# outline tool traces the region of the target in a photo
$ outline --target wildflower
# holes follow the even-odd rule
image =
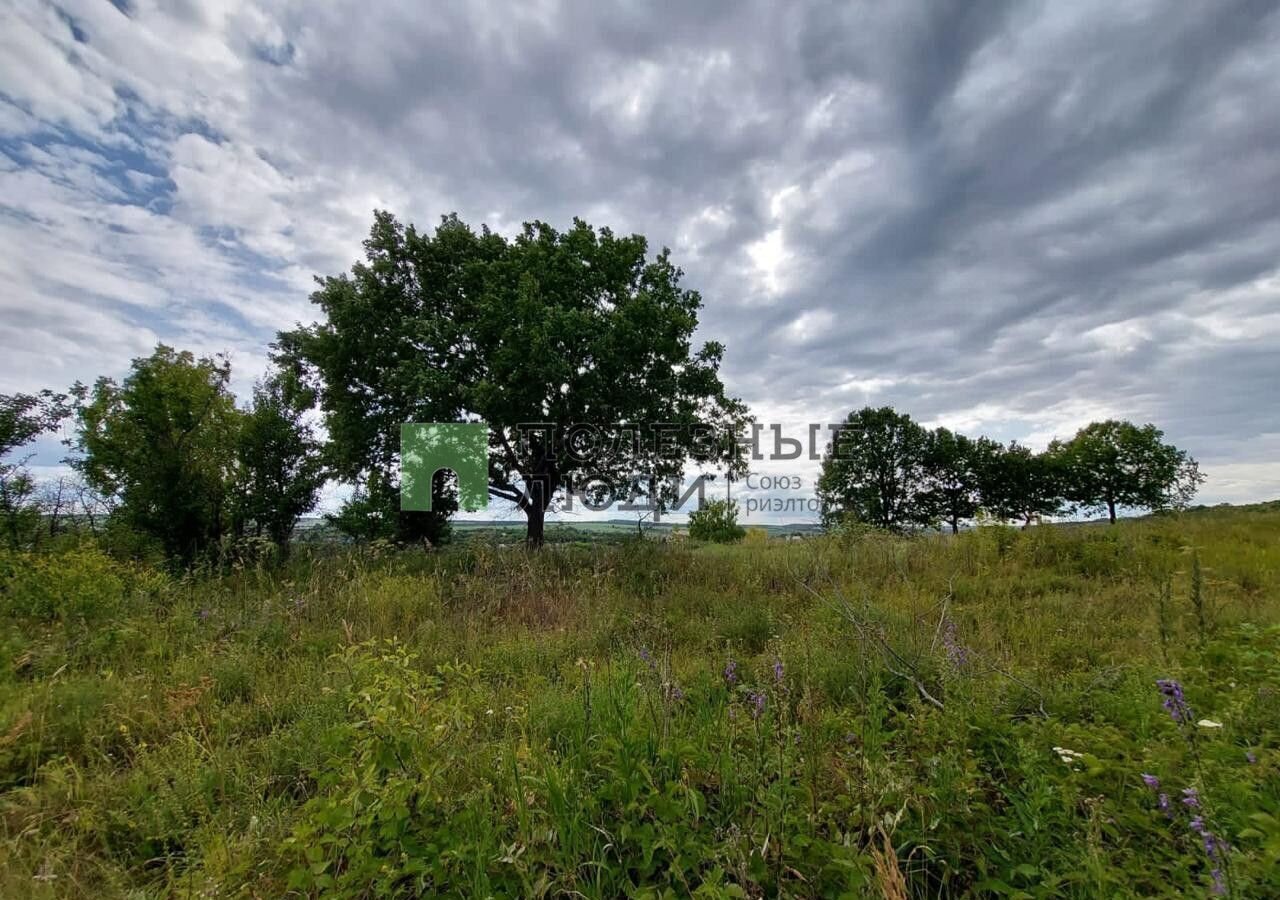
[[[1213,881],[1213,894],[1220,895],[1226,893],[1225,883],[1220,865],[1230,848],[1229,844],[1219,838],[1209,829],[1201,815],[1197,815],[1190,820],[1189,825],[1190,830],[1201,837],[1206,856],[1210,863],[1216,865],[1211,874]]]
[[[1170,806],[1170,799],[1168,794],[1163,792],[1158,795],[1157,802],[1157,808],[1166,814],[1170,818],[1172,818],[1172,812]]]
[[[1190,809],[1200,809],[1200,800],[1198,795],[1198,791],[1194,788],[1185,788],[1182,792],[1183,798],[1182,803]]]
[[[773,666],[773,671],[776,684],[777,683],[782,683],[784,672],[783,664],[780,659],[775,659]]]
[[[1252,750],[1246,751],[1245,756],[1246,762],[1250,764],[1256,764],[1257,760],[1257,756]]]
[[[674,702],[680,702],[685,699],[685,695],[682,689],[677,685],[671,685],[669,693],[670,699]]]
[[[1182,725],[1191,721],[1193,717],[1192,712],[1185,700],[1182,687],[1176,680],[1166,679],[1161,679],[1155,682],[1160,692],[1164,697],[1163,706],[1176,724]]]
[[[1158,790],[1160,784],[1159,780],[1156,776],[1144,773],[1140,776],[1147,787],[1152,790]]]
[[[207,608],[202,608],[198,611],[197,616],[201,621],[205,621],[209,619],[211,615],[211,611]]]
[[[1069,766],[1074,766],[1083,759],[1083,754],[1067,748],[1055,746],[1053,749],[1063,763]]]
[[[749,695],[749,700],[751,704],[751,712],[752,718],[758,720],[765,710],[766,701],[765,696],[762,692],[754,692]]]
[[[733,659],[729,659],[724,669],[723,676],[727,685],[732,686],[737,683],[736,663]]]
[[[639,655],[641,659],[648,667],[651,672],[656,672],[656,664],[646,647],[641,647],[639,651]]]
[[[1196,723],[1199,727],[1208,728],[1221,728],[1223,727],[1222,723],[1205,718],[1200,720]]]

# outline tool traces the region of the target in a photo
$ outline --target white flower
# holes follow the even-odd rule
[[[1062,762],[1070,766],[1074,766],[1078,762],[1083,759],[1083,754],[1068,748],[1055,746],[1052,749],[1059,757]]]
[[[1198,727],[1209,728],[1219,728],[1223,727],[1222,723],[1207,719],[1202,719],[1197,722]]]

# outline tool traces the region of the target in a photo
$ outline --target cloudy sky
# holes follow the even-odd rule
[[[314,274],[336,274],[354,261],[376,206],[426,227],[450,210],[505,231],[530,218],[567,226],[574,215],[667,245],[706,301],[701,333],[727,343],[726,382],[764,420],[799,429],[869,403],[895,405],[923,421],[1039,444],[1104,415],[1155,422],[1203,463],[1206,502],[1280,497],[1280,5],[1270,2],[722,2],[347,3],[117,0],[0,1],[0,391],[32,390],[120,372],[160,340],[201,351],[230,351],[241,392],[264,367],[266,344],[277,329],[312,317],[307,298]]]

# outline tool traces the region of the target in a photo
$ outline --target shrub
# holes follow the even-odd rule
[[[691,538],[719,543],[731,543],[739,541],[745,536],[746,530],[737,523],[737,502],[714,500],[704,504],[701,508],[691,513],[689,517],[688,533]]]
[[[91,545],[83,544],[56,555],[13,554],[0,561],[0,601],[6,614],[64,621],[76,620],[101,621],[118,614],[141,582],[154,578],[113,560]]]

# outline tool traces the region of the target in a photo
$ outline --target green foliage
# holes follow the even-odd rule
[[[1085,426],[1069,441],[1052,448],[1060,457],[1066,474],[1065,497],[1087,510],[1106,510],[1112,523],[1116,520],[1117,507],[1153,510],[1186,508],[1203,479],[1196,462],[1184,451],[1163,442],[1163,432],[1151,424],[1139,427],[1130,422],[1107,420]]]
[[[711,500],[703,504],[696,510],[690,513],[688,519],[688,534],[692,539],[721,543],[731,543],[744,539],[746,530],[738,524],[737,518],[738,510],[736,502],[721,500]]]
[[[255,386],[252,406],[243,417],[236,444],[237,478],[235,486],[237,531],[248,530],[255,535],[269,537],[283,552],[299,518],[314,508],[325,479],[320,446],[313,429],[303,418],[311,400],[287,375],[276,373]]]
[[[13,554],[0,561],[0,600],[6,615],[51,620],[104,621],[121,613],[138,585],[140,575],[129,567],[113,560],[91,545],[85,544],[55,555],[33,554]]]
[[[231,530],[231,488],[235,475],[235,454],[242,418],[227,387],[231,369],[226,359],[198,358],[160,344],[151,356],[134,360],[129,374],[121,384],[102,377],[90,388],[78,383],[74,390],[78,428],[76,447],[80,455],[74,463],[89,484],[120,501],[118,515],[128,526],[159,541],[169,557],[188,564]]]
[[[824,524],[832,525],[844,522],[864,523],[896,531],[931,522],[932,514],[927,495],[926,459],[930,444],[928,432],[907,415],[898,413],[889,407],[867,408],[850,413],[835,436],[823,461],[818,490]]]
[[[73,390],[77,427],[73,465],[113,511],[101,528],[105,544],[122,557],[146,558],[156,546],[172,561],[186,566],[223,551],[242,556],[248,546],[242,537],[269,539],[283,553],[299,516],[313,508],[325,479],[320,445],[304,416],[310,396],[285,373],[275,373],[256,385],[250,408],[239,410],[229,389],[230,363],[220,358],[201,358],[161,345],[148,357],[136,359],[122,384],[102,377],[90,388],[78,383]]]
[[[680,286],[681,273],[664,250],[651,260],[642,236],[620,237],[578,221],[566,233],[532,222],[513,241],[483,228],[479,234],[451,215],[430,235],[401,225],[387,212],[377,212],[361,261],[346,275],[328,278],[311,298],[325,316],[319,323],[279,335],[278,358],[314,385],[332,443],[331,459],[339,477],[365,486],[366,505],[397,491],[400,426],[406,422],[453,422],[468,418],[488,423],[491,435],[490,494],[516,502],[527,515],[529,543],[541,544],[545,509],[573,481],[622,488],[639,472],[662,485],[695,449],[692,427],[742,418],[742,405],[725,397],[718,371],[724,348],[713,342],[696,349],[691,342],[702,298]],[[671,425],[676,445],[665,445],[646,434],[636,441],[635,426]],[[432,500],[436,513],[401,513],[399,519],[427,522],[441,519],[443,496]],[[517,428],[530,423],[554,423],[545,430],[521,434]],[[592,435],[568,433],[579,422],[598,427]],[[700,446],[705,460],[715,460],[724,448]],[[429,527],[417,525],[418,536],[435,537]],[[589,448],[574,442],[588,436]]]
[[[958,533],[960,524],[975,517],[982,503],[982,494],[984,465],[997,450],[995,444],[984,437],[975,441],[965,436],[941,427],[929,433],[923,462],[927,486],[924,499],[934,517],[950,526],[952,533]]]
[[[12,551],[32,544],[39,529],[41,511],[36,499],[36,483],[21,461],[4,461],[5,457],[42,434],[55,429],[68,414],[65,396],[45,391],[38,395],[18,394],[0,395],[0,529],[5,543]]]
[[[1062,511],[1065,486],[1062,462],[1058,454],[1050,452],[1037,453],[1014,441],[1005,446],[994,443],[979,457],[980,489],[983,507],[1001,521],[1013,520],[1028,524],[1044,516],[1056,515]]]
[[[551,546],[539,555],[477,543],[433,553],[296,551],[278,568],[243,566],[175,578],[113,560],[84,543],[61,543],[55,553],[0,555],[0,896],[639,896],[764,897],[962,896],[1109,897],[1209,894],[1213,868],[1185,806],[1166,814],[1141,774],[1155,775],[1176,804],[1184,787],[1197,789],[1208,826],[1233,846],[1227,858],[1232,897],[1274,897],[1280,885],[1280,509],[1200,510],[1101,527],[981,528],[945,538],[853,529],[834,538],[735,546],[634,540],[613,546]],[[1180,727],[1161,706],[1156,678],[1179,679],[1195,715]]]

